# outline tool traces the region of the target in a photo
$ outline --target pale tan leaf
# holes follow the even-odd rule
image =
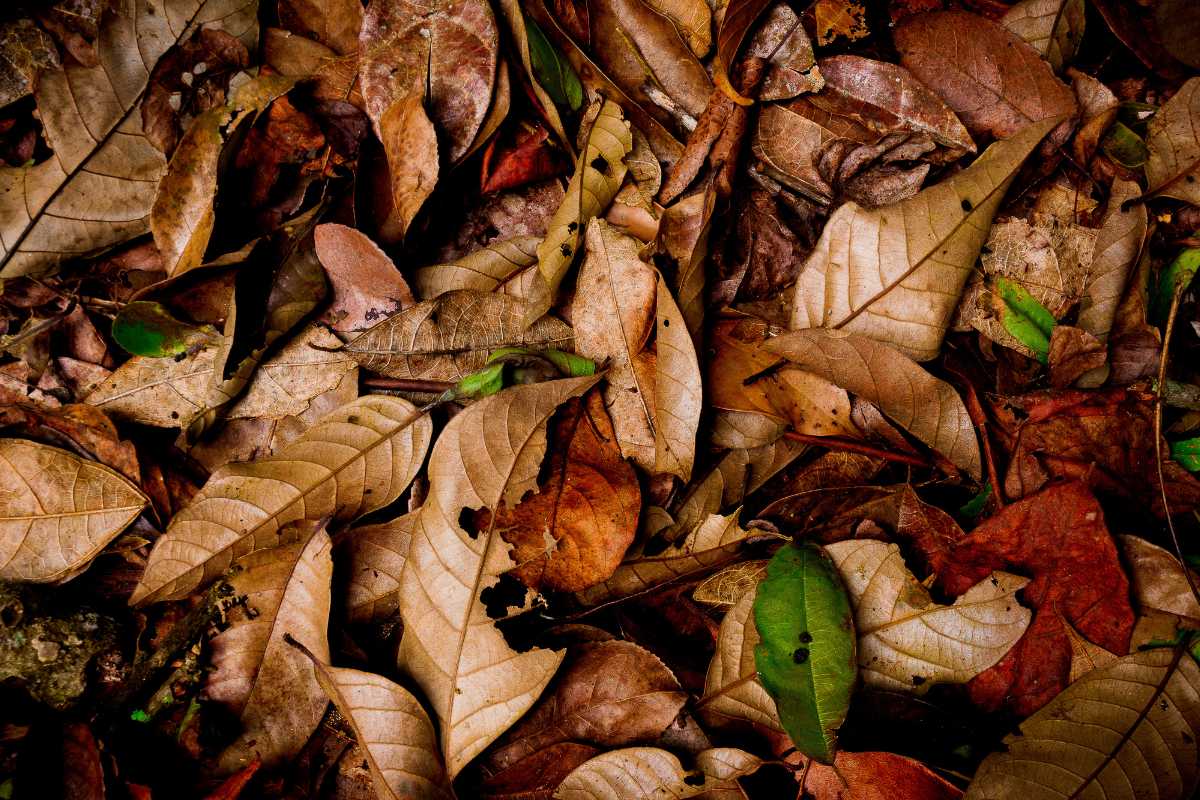
[[[1117,660],[1119,656],[1090,641],[1080,634],[1067,620],[1063,618],[1062,623],[1071,647],[1071,665],[1067,684],[1073,683],[1085,674],[1095,669],[1106,666]]]
[[[357,363],[344,352],[329,352],[341,342],[324,327],[314,323],[303,330],[290,342],[261,364],[256,371],[246,392],[230,409],[227,415],[230,419],[249,418],[279,419],[304,413],[314,398],[337,387],[346,376],[357,369]]]
[[[641,547],[632,548],[623,563],[608,580],[576,594],[576,598],[584,605],[591,606],[614,599],[631,596],[672,581],[720,566],[735,557],[750,533],[738,525],[738,510],[727,516],[712,514],[685,537],[652,555],[647,555]]]
[[[718,448],[746,449],[769,445],[779,440],[787,429],[786,423],[761,413],[717,409],[709,433],[711,443]]]
[[[451,262],[417,269],[414,276],[414,284],[420,297],[427,301],[452,290],[465,289],[489,292],[498,290],[523,297],[523,292],[512,291],[517,276],[537,262],[536,248],[541,239],[535,236],[518,236],[493,243]]]
[[[1200,78],[1190,78],[1155,115],[1149,123],[1146,138],[1149,154],[1145,169],[1148,185],[1146,195],[1160,195],[1183,200],[1194,205],[1200,204],[1200,127],[1195,123],[1200,114]]]
[[[715,652],[706,676],[703,698],[698,702],[698,712],[706,722],[717,725],[727,721],[745,721],[765,729],[782,733],[783,729],[774,700],[757,679],[754,651],[760,639],[753,618],[753,607],[757,592],[756,586],[745,592],[726,614],[719,629]]]
[[[998,206],[1021,164],[1059,119],[1036,122],[1010,138],[993,144],[968,168],[902,202],[869,211],[852,202],[842,206],[828,219],[815,249],[800,272],[793,309],[792,327],[797,329],[819,327],[845,329],[892,345],[918,361],[935,358],[966,280],[970,276]]]
[[[700,370],[692,338],[681,312],[660,272],[657,277],[656,308],[656,367],[654,404],[656,409],[655,446],[655,472],[676,474],[684,483],[690,482],[696,451],[696,440],[703,404],[703,397]]]
[[[216,471],[189,505],[176,514],[166,532],[156,541],[144,573],[130,601],[135,604],[183,597],[226,570],[237,557],[287,543],[283,528],[294,521],[330,518],[343,523],[389,504],[403,492],[421,466],[432,434],[432,423],[411,404],[399,398],[373,395],[358,399],[331,414],[275,455],[253,462],[227,465]]]
[[[906,356],[872,339],[843,331],[813,329],[793,332],[767,341],[767,349],[877,405],[884,414],[976,479],[981,475],[981,461],[978,442],[967,410],[958,394],[949,384],[934,377]]]
[[[1130,575],[1133,596],[1140,612],[1155,611],[1167,612],[1186,619],[1196,626],[1200,626],[1200,606],[1190,588],[1187,576],[1172,553],[1139,537],[1128,535],[1118,535],[1117,539]],[[1200,578],[1193,571],[1193,575],[1200,586]]]
[[[83,570],[99,552],[137,518],[149,501],[131,481],[103,464],[87,460],[66,451],[28,440],[0,438],[0,580],[22,582],[53,582],[69,579]]]
[[[308,659],[283,639],[287,633],[323,660],[329,657],[327,630],[331,603],[330,588],[333,573],[329,537],[323,529],[306,528],[308,539],[271,551],[260,550],[238,560],[228,581],[237,596],[246,596],[245,606],[234,611],[230,626],[211,641],[213,671],[208,675],[205,691],[211,699],[228,705],[241,719],[243,732],[219,757],[222,771],[235,771],[256,757],[269,766],[285,763],[300,751],[323,717],[328,700],[314,676]]]
[[[596,362],[609,364],[604,396],[623,455],[650,471],[656,468],[656,356],[645,348],[654,330],[657,281],[655,270],[639,257],[641,243],[600,220],[592,220],[587,229],[587,255],[578,277],[572,312],[578,353]]]
[[[1085,27],[1085,6],[1083,0],[1022,0],[1010,8],[1000,20],[1001,24],[1022,39],[1047,60],[1055,71],[1060,71],[1074,58],[1082,41]]]
[[[571,328],[553,317],[544,317],[527,327],[522,324],[529,306],[525,301],[508,295],[472,290],[457,290],[417,304],[382,321],[347,344],[344,350],[364,368],[392,377],[454,381],[481,368],[491,351],[506,346],[542,347],[571,350],[573,342]]]
[[[736,748],[712,748],[696,755],[696,771],[685,770],[677,757],[668,751],[651,747],[633,747],[608,752],[590,759],[566,777],[554,794],[555,800],[631,800],[635,798],[659,798],[667,800],[702,797],[712,800],[729,800],[746,797],[735,779],[753,772],[761,765],[760,759]]]
[[[359,230],[341,224],[328,223],[317,225],[314,231],[314,248],[332,287],[334,299],[319,319],[343,334],[359,333],[371,327],[380,320],[415,303],[415,298],[396,266],[383,250]]]
[[[454,796],[438,753],[436,733],[421,703],[406,689],[379,675],[351,669],[328,666],[313,658],[313,666],[320,685],[349,724],[368,765],[378,800],[450,800]]]
[[[597,376],[513,387],[474,403],[450,421],[440,435],[429,461],[429,494],[418,515],[401,585],[401,610],[406,626],[400,649],[400,665],[419,683],[437,715],[443,752],[451,778],[530,708],[547,684],[563,658],[563,652],[536,648],[518,654],[509,647],[480,598],[513,566],[508,545],[494,528],[471,534],[459,525],[464,509],[496,508],[501,502],[514,506],[526,492],[535,489],[546,446],[547,422],[555,409],[569,398],[581,395],[598,380]]]
[[[546,236],[537,249],[539,279],[534,281],[529,296],[532,306],[526,317],[526,323],[530,324],[542,316],[553,304],[558,288],[575,258],[583,238],[583,231],[590,228],[590,222],[607,208],[621,187],[627,171],[625,159],[634,145],[629,123],[623,117],[621,107],[611,101],[605,100],[588,133],[583,151],[577,161],[563,201],[548,224]]]
[[[681,312],[686,320],[694,341],[701,341],[705,307],[705,264],[709,254],[709,241],[716,198],[715,190],[706,189],[681,198],[662,212],[658,232],[658,250],[674,262],[674,286]]]
[[[926,588],[909,571],[896,544],[864,539],[838,542],[824,547],[838,568],[854,607],[860,671],[866,684],[888,689],[925,691],[932,683],[965,683],[1000,660],[1028,628],[1032,613],[1017,602],[1015,595],[1030,579],[998,571],[976,584],[948,606],[935,603]]]
[[[341,550],[347,561],[348,584],[346,598],[346,613],[351,622],[365,622],[387,618],[399,609],[401,580],[418,512],[411,512],[388,522],[358,527],[350,531]]]
[[[1145,798],[1180,800],[1191,796],[1200,775],[1200,668],[1185,649],[1158,649],[1132,654],[1084,675],[1020,725],[1020,734],[1006,737],[1003,751],[991,754],[980,764],[963,800],[1059,800],[1063,798],[1102,797],[1111,800],[1138,800]]]
[[[156,187],[168,164],[143,131],[140,102],[155,64],[168,49],[203,26],[220,29],[253,42],[257,39],[257,0],[117,0],[95,49],[99,64],[89,68],[72,61],[41,74],[35,94],[44,137],[54,154],[33,167],[0,167],[0,275],[6,277],[49,272],[66,260],[123,242],[147,231]]]
[[[393,102],[379,118],[378,126],[387,159],[390,176],[393,209],[396,216],[398,236],[403,238],[420,209],[435,187],[438,179],[438,145],[436,132],[424,109],[424,86],[421,90],[401,97]]]
[[[706,55],[712,46],[712,12],[705,0],[648,0],[647,6],[668,18],[679,31],[695,56],[702,57]]]
[[[697,602],[720,608],[730,608],[736,604],[746,592],[754,589],[765,574],[767,561],[760,559],[738,563],[723,569],[701,582],[692,593],[692,598]]]

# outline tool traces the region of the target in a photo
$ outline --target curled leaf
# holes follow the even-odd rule
[[[215,331],[186,324],[177,319],[159,303],[148,301],[135,301],[124,306],[113,321],[111,331],[114,341],[132,355],[153,358],[163,358],[175,356],[202,345],[213,343],[218,339]]]

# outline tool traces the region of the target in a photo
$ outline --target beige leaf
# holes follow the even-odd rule
[[[1044,800],[1087,797],[1136,800],[1140,798],[1182,799],[1192,796],[1200,769],[1200,668],[1184,648],[1150,650],[1123,657],[1107,666],[1087,673],[1020,725],[1020,735],[1006,736],[1003,752],[992,753],[981,763],[963,800]]]
[[[382,321],[346,345],[345,351],[364,368],[395,378],[415,378],[454,381],[481,368],[491,351],[504,346],[545,347],[571,351],[573,342],[571,328],[555,318],[545,316],[526,328],[523,324],[529,305],[521,299],[502,294],[469,290],[457,290],[417,304]]]
[[[451,800],[453,794],[437,749],[437,737],[429,718],[419,701],[407,690],[380,675],[326,665],[311,656],[318,682],[350,726],[368,764],[377,796],[381,800]]]
[[[423,462],[432,433],[432,423],[411,404],[399,398],[372,395],[358,399],[336,411],[274,455],[254,462],[227,465],[216,471],[187,507],[176,514],[166,532],[156,541],[144,573],[130,601],[134,604],[181,598],[226,570],[237,557],[287,543],[284,527],[294,521],[330,518],[343,523],[389,504],[404,491]]]
[[[1035,123],[1010,138],[991,145],[970,167],[902,202],[869,211],[852,202],[839,207],[827,222],[816,247],[799,275],[791,326],[797,329],[819,327],[841,328],[893,345],[920,362],[937,356],[945,331],[1007,188],[1026,157],[1059,120],[1055,119]]]
[[[705,0],[648,0],[646,5],[669,19],[679,31],[696,57],[706,56],[712,45],[712,12]]]
[[[464,289],[490,292],[498,290],[518,296],[524,296],[521,292],[511,291],[516,276],[537,262],[536,248],[540,240],[535,236],[518,236],[490,244],[452,262],[418,269],[414,276],[414,284],[420,297],[429,300],[453,290]]]
[[[632,548],[624,561],[608,580],[576,594],[576,598],[584,605],[592,606],[614,599],[635,595],[660,585],[717,567],[734,558],[750,534],[737,523],[739,510],[727,516],[712,514],[680,541],[654,554],[646,554],[643,545]]]
[[[35,94],[44,136],[54,155],[34,166],[0,168],[0,275],[7,277],[53,271],[62,261],[120,243],[146,232],[157,185],[167,166],[162,153],[145,137],[139,107],[154,65],[165,52],[204,25],[257,41],[257,0],[116,0],[96,46],[97,65],[89,68],[72,61],[41,74]]]
[[[1120,657],[1102,647],[1091,642],[1076,630],[1067,620],[1063,618],[1062,623],[1071,647],[1071,665],[1067,684],[1073,683],[1085,674],[1095,669],[1109,665]]]
[[[314,248],[332,286],[333,300],[320,319],[342,334],[357,334],[371,327],[379,320],[415,303],[415,299],[396,266],[383,250],[359,230],[335,223],[318,224],[314,230]]]
[[[934,683],[964,683],[1000,660],[1024,633],[1033,615],[1016,601],[1015,593],[1029,583],[1029,579],[997,571],[967,590],[949,606],[937,604],[907,568],[896,544],[864,539],[843,541],[824,546],[839,570],[854,607],[860,670],[866,684],[894,690],[914,689],[922,692]]]
[[[1149,123],[1146,138],[1149,154],[1145,169],[1148,185],[1146,195],[1159,195],[1179,199],[1195,205],[1200,203],[1200,133],[1195,121],[1200,114],[1200,78],[1190,78],[1156,114]]]
[[[1085,6],[1083,0],[1022,0],[1009,9],[1001,19],[1000,23],[1026,42],[1048,61],[1055,71],[1061,71],[1074,57],[1082,41],[1085,25]]]
[[[337,347],[341,342],[325,328],[314,323],[310,325],[285,346],[259,366],[245,394],[228,411],[228,418],[257,418],[278,419],[303,413],[315,397],[337,387],[347,375],[356,369],[356,363],[343,352],[329,352],[330,348]]]
[[[546,236],[537,249],[539,279],[533,283],[529,297],[533,306],[526,315],[526,324],[533,323],[553,305],[558,288],[575,258],[585,229],[590,229],[590,222],[605,210],[620,189],[627,171],[625,158],[634,146],[630,126],[623,117],[621,107],[611,101],[605,100],[588,133],[584,148],[577,161],[563,201],[548,224]]]
[[[1137,608],[1144,613],[1151,610],[1165,612],[1187,619],[1194,626],[1200,626],[1200,606],[1191,591],[1187,577],[1175,556],[1170,552],[1139,537],[1128,535],[1119,535],[1117,539],[1130,575],[1133,596],[1137,603]],[[1200,586],[1200,576],[1196,581]]]
[[[438,153],[437,134],[424,108],[424,91],[406,95],[392,103],[379,119],[380,137],[386,154],[391,181],[392,203],[397,219],[399,236],[403,238],[420,209],[435,187],[438,179]]]
[[[509,647],[481,598],[513,565],[508,546],[494,528],[468,534],[458,523],[464,509],[496,508],[500,501],[514,506],[526,492],[535,489],[546,446],[546,423],[556,408],[567,399],[581,395],[599,379],[589,377],[513,387],[474,403],[452,419],[440,435],[429,461],[429,495],[418,515],[401,585],[401,610],[406,626],[400,649],[400,664],[420,685],[437,715],[442,748],[451,778],[527,711],[548,683],[563,658],[563,652],[536,648],[518,654]]]
[[[138,517],[149,501],[133,483],[112,469],[63,450],[27,440],[0,438],[0,581],[51,582],[67,580],[82,571],[100,551]]]
[[[981,476],[981,458],[974,428],[962,400],[950,385],[932,376],[912,360],[884,344],[852,333],[820,329],[796,331],[770,340],[765,345],[767,349],[875,404],[891,419],[976,479]]]
[[[418,512],[411,512],[388,522],[358,527],[350,531],[342,548],[347,561],[348,582],[346,600],[347,617],[354,622],[365,622],[387,618],[399,609],[401,580]]]
[[[655,406],[657,411],[655,433],[655,472],[676,474],[685,483],[690,482],[696,451],[696,440],[703,404],[700,370],[692,338],[681,312],[660,272],[657,276],[656,319],[657,323],[656,346]]]
[[[715,725],[728,720],[746,721],[766,729],[782,733],[783,729],[774,700],[758,680],[754,651],[760,640],[753,618],[753,607],[757,592],[756,585],[743,594],[726,614],[719,628],[715,652],[706,676],[703,698],[698,702],[698,711],[705,720]]]
[[[710,441],[716,448],[747,449],[769,445],[779,440],[787,429],[786,423],[756,412],[725,410],[718,409],[715,413],[710,431]]]
[[[306,528],[308,539],[271,551],[259,550],[238,561],[229,582],[237,596],[246,596],[245,607],[236,611],[230,626],[211,640],[213,670],[207,678],[206,693],[212,699],[226,704],[241,717],[244,732],[219,756],[221,770],[235,771],[257,756],[268,766],[282,764],[298,753],[322,719],[328,700],[314,676],[307,658],[283,640],[287,633],[323,659],[329,658],[327,631],[331,601],[332,564],[329,538],[323,529]]]
[[[593,220],[587,228],[587,256],[579,273],[572,312],[578,352],[594,361],[609,364],[604,396],[623,455],[652,472],[656,469],[656,356],[645,348],[654,329],[658,278],[654,269],[638,257],[642,245],[631,237],[619,232],[603,220]]]
[[[765,574],[767,560],[758,559],[739,563],[723,569],[701,582],[693,592],[692,597],[696,602],[720,608],[732,608],[746,592],[754,589]]]
[[[662,212],[658,233],[658,250],[674,262],[674,286],[681,312],[686,320],[694,341],[701,341],[705,307],[705,264],[709,254],[709,241],[716,198],[715,191],[705,190],[683,197]]]
[[[729,800],[746,797],[735,779],[756,771],[762,762],[756,756],[734,748],[714,748],[703,751],[696,756],[697,772],[685,770],[677,757],[668,751],[652,747],[634,747],[615,750],[596,756],[575,769],[560,785],[553,795],[556,800],[631,800],[635,798],[657,798],[673,800],[703,796],[712,800]]]

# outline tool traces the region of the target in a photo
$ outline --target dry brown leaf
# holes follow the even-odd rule
[[[573,343],[571,328],[553,317],[541,318],[528,328],[523,325],[529,306],[524,300],[507,295],[475,290],[455,290],[417,304],[385,319],[347,344],[343,350],[364,368],[391,377],[455,381],[483,367],[491,351],[506,346],[543,347],[571,350]]]
[[[64,450],[23,439],[0,439],[0,549],[0,580],[19,582],[60,582],[72,578],[88,566],[98,553],[132,523],[148,504],[148,500],[130,480],[103,464],[86,460]]]
[[[1126,282],[1146,235],[1148,222],[1146,207],[1142,204],[1126,207],[1126,203],[1138,196],[1140,188],[1135,182],[1117,179],[1113,182],[1107,210],[1094,244],[1092,258],[1078,313],[1077,326],[1097,337],[1102,342],[1106,341],[1111,330]]]
[[[362,3],[357,0],[279,0],[278,13],[281,24],[288,29],[320,42],[342,55],[355,54],[359,48],[358,37],[363,18]]]
[[[448,143],[447,161],[456,163],[468,152],[485,120],[492,101],[498,66],[499,31],[490,5],[482,0],[436,0],[428,4],[411,0],[373,0],[367,9],[359,36],[362,90],[368,112],[382,141],[386,142],[382,120],[394,103],[410,95],[429,96],[429,117]]]
[[[284,527],[294,521],[330,518],[343,523],[391,503],[403,492],[421,466],[432,435],[432,422],[405,400],[385,396],[367,396],[340,408],[273,456],[245,464],[230,464],[216,471],[188,506],[176,514],[166,532],[157,540],[144,573],[130,601],[137,604],[182,597],[224,572],[237,557],[285,543]]]
[[[916,15],[895,30],[894,39],[903,65],[944,99],[971,132],[1004,139],[1051,118],[1059,123],[1042,149],[1047,154],[1067,139],[1078,107],[1071,89],[1055,76],[1049,64],[1030,46],[1004,27],[981,16],[964,11],[953,10]]]
[[[60,67],[60,60],[53,39],[29,17],[7,21],[0,28],[0,107],[4,107],[33,93],[37,78],[43,70]]]
[[[518,236],[495,242],[448,263],[417,269],[414,275],[414,283],[421,298],[427,301],[452,290],[465,289],[485,292],[500,291],[520,297],[525,297],[524,286],[529,280],[523,280],[526,275],[532,276],[529,268],[537,263],[537,247],[541,238],[534,236]]]
[[[1000,21],[1003,26],[1014,33],[1045,58],[1056,72],[1060,72],[1075,56],[1082,41],[1085,27],[1085,5],[1083,0],[1021,0],[1008,11]]]
[[[916,360],[934,359],[965,283],[971,273],[997,209],[1019,166],[1057,121],[1041,121],[988,148],[970,167],[900,203],[868,212],[853,202],[843,205],[830,217],[813,252],[799,276],[792,319],[792,328],[836,327],[888,343]]]
[[[703,407],[702,381],[695,348],[685,320],[662,276],[659,272],[656,276],[656,365],[654,402],[656,411],[654,472],[675,474],[685,483],[690,481],[696,453],[696,439]]]
[[[343,543],[339,543],[339,556],[346,558],[348,578],[345,603],[348,619],[353,622],[368,622],[386,619],[399,610],[401,580],[418,512],[411,512],[388,522],[356,527],[347,534]]]
[[[1006,737],[1002,751],[991,754],[981,763],[963,800],[985,800],[1018,796],[1032,800],[1092,796],[1115,798],[1185,798],[1191,796],[1200,774],[1200,668],[1184,648],[1161,649],[1132,654],[1086,674],[1020,725],[1020,733]]]
[[[314,230],[314,247],[332,287],[333,300],[320,319],[334,330],[345,334],[362,332],[387,317],[417,302],[406,282],[390,258],[368,237],[356,229],[334,223],[318,224]]]
[[[821,91],[825,83],[822,72],[817,66],[812,43],[800,18],[789,5],[777,3],[768,9],[747,50],[746,58],[765,58],[770,64],[757,92],[757,99],[763,102],[788,99],[804,93]]]
[[[682,198],[663,211],[658,231],[658,251],[673,261],[675,266],[673,287],[681,310],[694,341],[701,341],[705,307],[705,264],[708,257],[709,239],[716,198],[715,193],[705,189]]]
[[[765,574],[767,561],[759,559],[739,563],[723,569],[701,582],[693,592],[692,597],[696,602],[720,608],[733,608],[747,591],[753,590]]]
[[[1018,603],[1015,595],[1030,579],[998,571],[968,589],[950,605],[937,604],[907,567],[897,545],[863,538],[825,545],[825,549],[838,568],[854,608],[860,673],[866,684],[888,689],[924,692],[932,683],[965,683],[998,662],[1024,634],[1032,613]]]
[[[673,23],[683,36],[695,57],[701,58],[707,54],[712,45],[712,12],[706,0],[646,0],[646,5],[669,19]]]
[[[981,474],[981,456],[973,425],[962,400],[950,385],[934,377],[906,356],[877,341],[843,331],[813,329],[793,332],[767,341],[767,349],[877,405],[883,413],[977,480]]]
[[[753,620],[753,607],[757,592],[757,584],[742,594],[723,619],[718,634],[715,652],[707,673],[703,696],[698,704],[698,711],[702,718],[711,724],[718,725],[731,721],[747,722],[757,727],[782,734],[783,729],[774,700],[758,680],[754,651],[760,640],[759,634]]]
[[[489,765],[503,769],[540,750],[568,740],[610,748],[654,741],[677,717],[687,699],[675,677],[663,662],[650,652],[631,642],[616,640],[583,644],[573,649],[545,695],[523,720],[505,734],[491,754]]]
[[[557,137],[560,143],[570,151],[571,143],[552,98],[540,84],[533,68],[528,39],[525,14],[518,0],[499,0],[499,7],[512,37],[521,66],[540,107],[539,111]]]
[[[1149,155],[1145,168],[1148,186],[1146,194],[1176,198],[1192,204],[1200,204],[1200,134],[1194,122],[1200,113],[1200,78],[1192,78],[1186,82],[1155,115],[1148,125],[1146,139]]]
[[[222,752],[219,761],[221,770],[231,773],[256,757],[268,766],[284,764],[299,752],[322,719],[328,700],[314,677],[308,658],[285,642],[284,635],[290,635],[323,660],[329,657],[327,630],[331,603],[330,586],[333,572],[330,540],[323,528],[307,527],[308,539],[271,551],[257,551],[238,561],[228,582],[237,596],[246,596],[245,605],[233,612],[230,626],[211,640],[213,671],[208,675],[205,690],[209,698],[227,705],[241,718],[243,730],[240,736]]]
[[[472,404],[444,427],[428,463],[429,494],[418,516],[402,581],[401,608],[406,627],[400,650],[400,664],[420,685],[437,715],[442,749],[451,778],[530,708],[550,680],[563,657],[563,652],[536,648],[518,654],[509,647],[481,595],[495,593],[495,583],[513,566],[507,544],[494,528],[472,534],[462,528],[459,521],[464,509],[496,508],[501,502],[513,504],[534,487],[546,448],[546,425],[557,406],[584,393],[599,379],[588,377],[513,387]],[[508,616],[504,602],[494,615]]]
[[[684,770],[678,758],[666,750],[650,747],[635,747],[611,751],[595,757],[574,770],[560,785],[554,796],[555,800],[626,800],[630,798],[660,797],[666,800],[677,800],[702,796],[711,800],[732,800],[746,797],[736,778],[755,772],[762,763],[756,756],[734,748],[715,748],[703,751],[696,756],[697,772]]]
[[[317,680],[350,726],[367,763],[378,800],[451,800],[454,795],[438,752],[436,733],[422,704],[406,689],[379,675],[351,669],[332,667],[320,662],[310,654]]]
[[[130,0],[118,0],[96,52],[98,64],[90,68],[72,62],[42,73],[35,94],[44,136],[54,155],[33,167],[0,167],[0,274],[5,277],[53,271],[62,261],[128,240],[147,231],[156,185],[166,169],[166,160],[145,135],[138,108],[155,63],[170,48],[204,24],[253,41],[257,38],[257,2],[245,0],[169,0],[153,5]],[[75,103],[77,97],[96,98],[97,102]]]
[[[392,197],[392,212],[395,216],[396,237],[403,239],[423,204],[435,188],[438,178],[438,149],[437,134],[424,109],[424,91],[422,86],[422,91],[404,95],[393,102],[378,118],[379,135],[387,157]]]
[[[1192,593],[1187,577],[1175,556],[1170,552],[1139,537],[1128,535],[1117,535],[1117,540],[1123,554],[1130,578],[1133,596],[1140,612],[1156,611],[1165,612],[1185,619],[1194,627],[1200,624],[1200,604]]]

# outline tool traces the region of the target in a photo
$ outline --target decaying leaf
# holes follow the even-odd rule
[[[1077,325],[1102,341],[1106,340],[1112,328],[1126,280],[1141,249],[1147,230],[1147,212],[1144,205],[1126,206],[1140,191],[1136,183],[1130,181],[1114,180],[1108,206],[1094,245],[1091,263],[1078,314]]]
[[[828,220],[815,249],[799,276],[792,319],[792,328],[829,327],[855,332],[896,347],[918,361],[936,357],[948,323],[988,233],[990,223],[1019,166],[1055,124],[1055,120],[1036,122],[1010,138],[989,147],[970,167],[898,204],[869,211],[852,202],[841,206]]]
[[[357,230],[343,225],[327,223],[316,226],[314,233],[314,248],[332,286],[333,300],[320,319],[342,334],[358,333],[416,302],[409,287],[392,261],[369,237]]]
[[[951,386],[929,374],[903,354],[877,341],[844,331],[812,329],[792,332],[768,341],[765,348],[875,404],[889,417],[971,476],[978,478],[981,473],[981,460],[978,442],[968,413],[961,399]]]
[[[759,681],[754,652],[761,640],[753,619],[753,612],[757,591],[756,586],[745,592],[724,617],[719,630],[715,652],[706,676],[704,694],[699,704],[699,713],[706,721],[717,725],[733,720],[741,720],[770,731],[784,733],[775,701]]]
[[[307,530],[308,538],[273,551],[259,550],[236,562],[235,571],[229,581],[235,593],[246,597],[245,606],[227,629],[213,639],[213,670],[207,678],[206,693],[214,700],[227,704],[242,720],[243,732],[220,756],[221,769],[232,772],[255,757],[268,765],[285,763],[302,748],[323,717],[328,700],[314,676],[308,658],[284,641],[284,634],[292,636],[320,658],[329,659],[329,648],[326,631],[330,613],[332,569],[329,538],[323,529]]]
[[[286,543],[285,525],[298,520],[316,521],[328,517],[345,522],[391,503],[409,485],[422,463],[432,435],[432,423],[405,400],[384,396],[369,396],[343,406],[274,456],[245,464],[230,464],[216,471],[188,506],[176,514],[164,535],[156,542],[146,569],[130,601],[135,605],[184,596],[225,571],[235,559],[255,551]]]
[[[1193,792],[1200,774],[1197,742],[1200,734],[1200,668],[1184,648],[1154,650],[1133,654],[1084,675],[1041,710],[1020,724],[1020,734],[1006,737],[1004,751],[989,755],[980,765],[963,800],[988,800],[1018,794],[1031,800],[1081,796],[1186,798]]]
[[[346,537],[343,548],[348,565],[349,582],[347,587],[346,610],[350,621],[359,622],[386,619],[399,609],[399,595],[402,576],[416,520],[416,512],[411,512],[388,522],[356,527]]]
[[[527,270],[537,263],[537,247],[539,239],[533,236],[519,236],[491,244],[449,263],[421,268],[414,274],[414,283],[421,298],[429,300],[448,292],[461,289],[489,292],[501,289],[506,293],[523,297],[525,292],[512,285],[527,283],[518,279],[531,273]]]
[[[1155,115],[1149,124],[1146,137],[1149,154],[1145,167],[1147,182],[1147,194],[1176,198],[1193,204],[1200,203],[1200,178],[1196,175],[1200,164],[1200,136],[1194,124],[1200,105],[1200,78],[1191,78],[1179,90]]]
[[[1060,72],[1075,56],[1082,41],[1085,27],[1085,6],[1083,0],[1023,0],[1013,6],[1001,20],[1001,24],[1022,39],[1047,60],[1056,72]]]
[[[696,452],[696,441],[703,405],[701,378],[696,349],[682,313],[661,273],[656,273],[656,346],[654,398],[655,416],[655,456],[654,473],[673,473],[686,483],[691,479]]]
[[[514,387],[475,403],[449,422],[440,435],[429,462],[430,493],[418,516],[401,587],[401,611],[407,625],[400,652],[400,665],[418,682],[436,713],[447,767],[452,777],[531,706],[559,667],[563,652],[537,648],[519,654],[511,649],[494,625],[494,618],[508,615],[506,604],[490,613],[484,594],[492,593],[502,574],[513,566],[508,547],[494,526],[473,535],[459,525],[463,509],[495,508],[502,502],[513,504],[536,484],[539,467],[546,450],[546,424],[554,409],[570,398],[584,394],[598,379],[589,377]]]
[[[1032,614],[1018,603],[1015,596],[1030,580],[999,571],[981,581],[949,605],[939,605],[909,571],[897,545],[871,540],[852,540],[826,545],[825,550],[836,564],[849,593],[855,612],[859,664],[865,683],[891,689],[924,691],[931,683],[964,683],[999,661],[1024,633]]]
[[[383,320],[347,344],[343,350],[365,368],[390,377],[455,381],[483,367],[489,352],[504,347],[546,347],[570,351],[573,342],[571,328],[553,317],[543,317],[527,328],[523,324],[530,306],[525,301],[508,295],[474,290],[455,290],[409,307]]]
[[[100,463],[90,461],[63,450],[27,440],[0,438],[0,482],[0,580],[19,582],[58,582],[70,579],[87,567],[94,557],[140,515],[149,503],[140,490],[127,478]]]
[[[743,595],[754,589],[765,573],[766,560],[752,560],[739,563],[723,569],[701,582],[693,592],[693,599],[700,603],[713,606],[730,608],[738,604]]]
[[[432,193],[438,178],[438,146],[436,132],[424,109],[424,89],[398,98],[378,117],[378,125],[387,158],[391,184],[393,210],[396,217],[398,238],[403,238],[426,199]]]
[[[612,751],[595,757],[574,770],[563,782],[554,794],[555,800],[622,800],[633,797],[693,798],[702,796],[722,800],[731,800],[744,796],[736,781],[738,777],[754,772],[761,764],[760,759],[735,748],[716,748],[703,751],[696,756],[696,771],[685,771],[678,758],[666,750],[648,747],[636,747]]]

